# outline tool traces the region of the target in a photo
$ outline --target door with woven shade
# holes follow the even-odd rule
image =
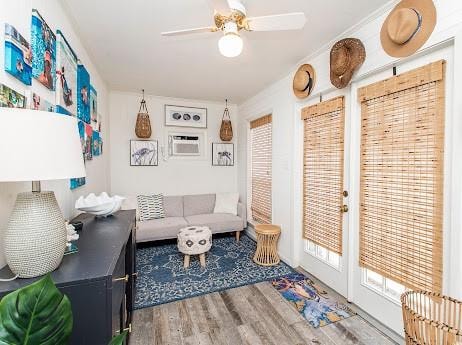
[[[303,226],[302,233],[305,240],[305,251],[301,258],[303,265],[310,268],[312,273],[338,291],[345,294],[347,290],[347,271],[343,270],[344,252],[343,244],[344,240],[343,232],[347,195],[344,189],[344,166],[346,162],[344,158],[345,118],[345,103],[344,96],[329,98],[328,99],[302,109],[301,114],[303,125]]]
[[[357,212],[358,244],[355,254],[356,267],[353,274],[354,302],[398,333],[402,333],[402,326],[399,294],[407,289],[441,292],[443,287],[443,227],[445,119],[445,61],[424,57],[412,62],[399,66],[398,70],[406,71],[398,75],[379,79],[371,77],[358,85],[357,94],[358,129],[358,168],[359,178],[357,200],[359,208]],[[447,54],[440,52],[433,54],[439,58]]]
[[[270,224],[272,221],[272,115],[267,115],[250,122],[250,175],[251,181],[250,185],[251,189],[250,193],[251,199],[251,214],[252,220],[259,223]]]

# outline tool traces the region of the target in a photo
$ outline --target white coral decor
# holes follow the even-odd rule
[[[81,196],[75,203],[75,209],[98,216],[105,217],[111,215],[121,209],[122,203],[125,198],[118,196],[109,197],[107,193],[104,192],[97,196],[93,193],[91,193],[86,197]]]

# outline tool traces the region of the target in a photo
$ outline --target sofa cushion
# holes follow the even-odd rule
[[[182,217],[166,217],[168,218],[156,219],[145,221],[138,222],[138,228],[136,234],[136,241],[141,242],[164,239],[169,238],[175,238],[181,228],[188,226],[186,220]]]
[[[185,217],[193,215],[208,214],[214,213],[213,212],[215,204],[215,194],[203,194],[199,195],[188,195],[183,197],[184,207],[184,215]]]
[[[221,213],[213,213],[209,214],[205,214],[193,215],[185,217],[188,225],[207,226],[214,232],[239,231],[243,229],[243,222],[241,218],[237,216],[231,214]]]
[[[183,196],[164,196],[163,200],[164,206],[165,216],[168,217],[183,217]]]

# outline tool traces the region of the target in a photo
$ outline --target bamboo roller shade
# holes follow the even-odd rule
[[[251,131],[251,204],[252,218],[261,223],[271,223],[272,219],[272,115],[267,115],[255,120],[250,123]]]
[[[339,97],[307,107],[302,110],[302,118],[304,122],[304,157],[303,180],[303,233],[305,238],[323,247],[342,255],[342,219],[341,206],[343,202],[344,138],[344,97]]]
[[[360,265],[413,289],[440,292],[442,288],[443,254],[442,232],[443,218],[443,159],[444,137],[444,83],[445,61],[438,61],[395,77],[390,78],[359,89],[358,95],[361,105],[360,222]]]

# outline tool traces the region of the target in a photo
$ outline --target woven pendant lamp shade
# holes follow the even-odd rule
[[[146,139],[151,137],[152,133],[152,132],[149,115],[145,99],[144,98],[144,90],[142,90],[143,94],[143,97],[141,102],[139,111],[137,115],[136,125],[135,129],[135,133],[138,138]]]
[[[223,141],[227,142],[232,140],[233,136],[233,132],[231,120],[228,107],[227,104],[227,99],[226,102],[226,106],[223,114],[222,121],[220,129],[220,139]]]

